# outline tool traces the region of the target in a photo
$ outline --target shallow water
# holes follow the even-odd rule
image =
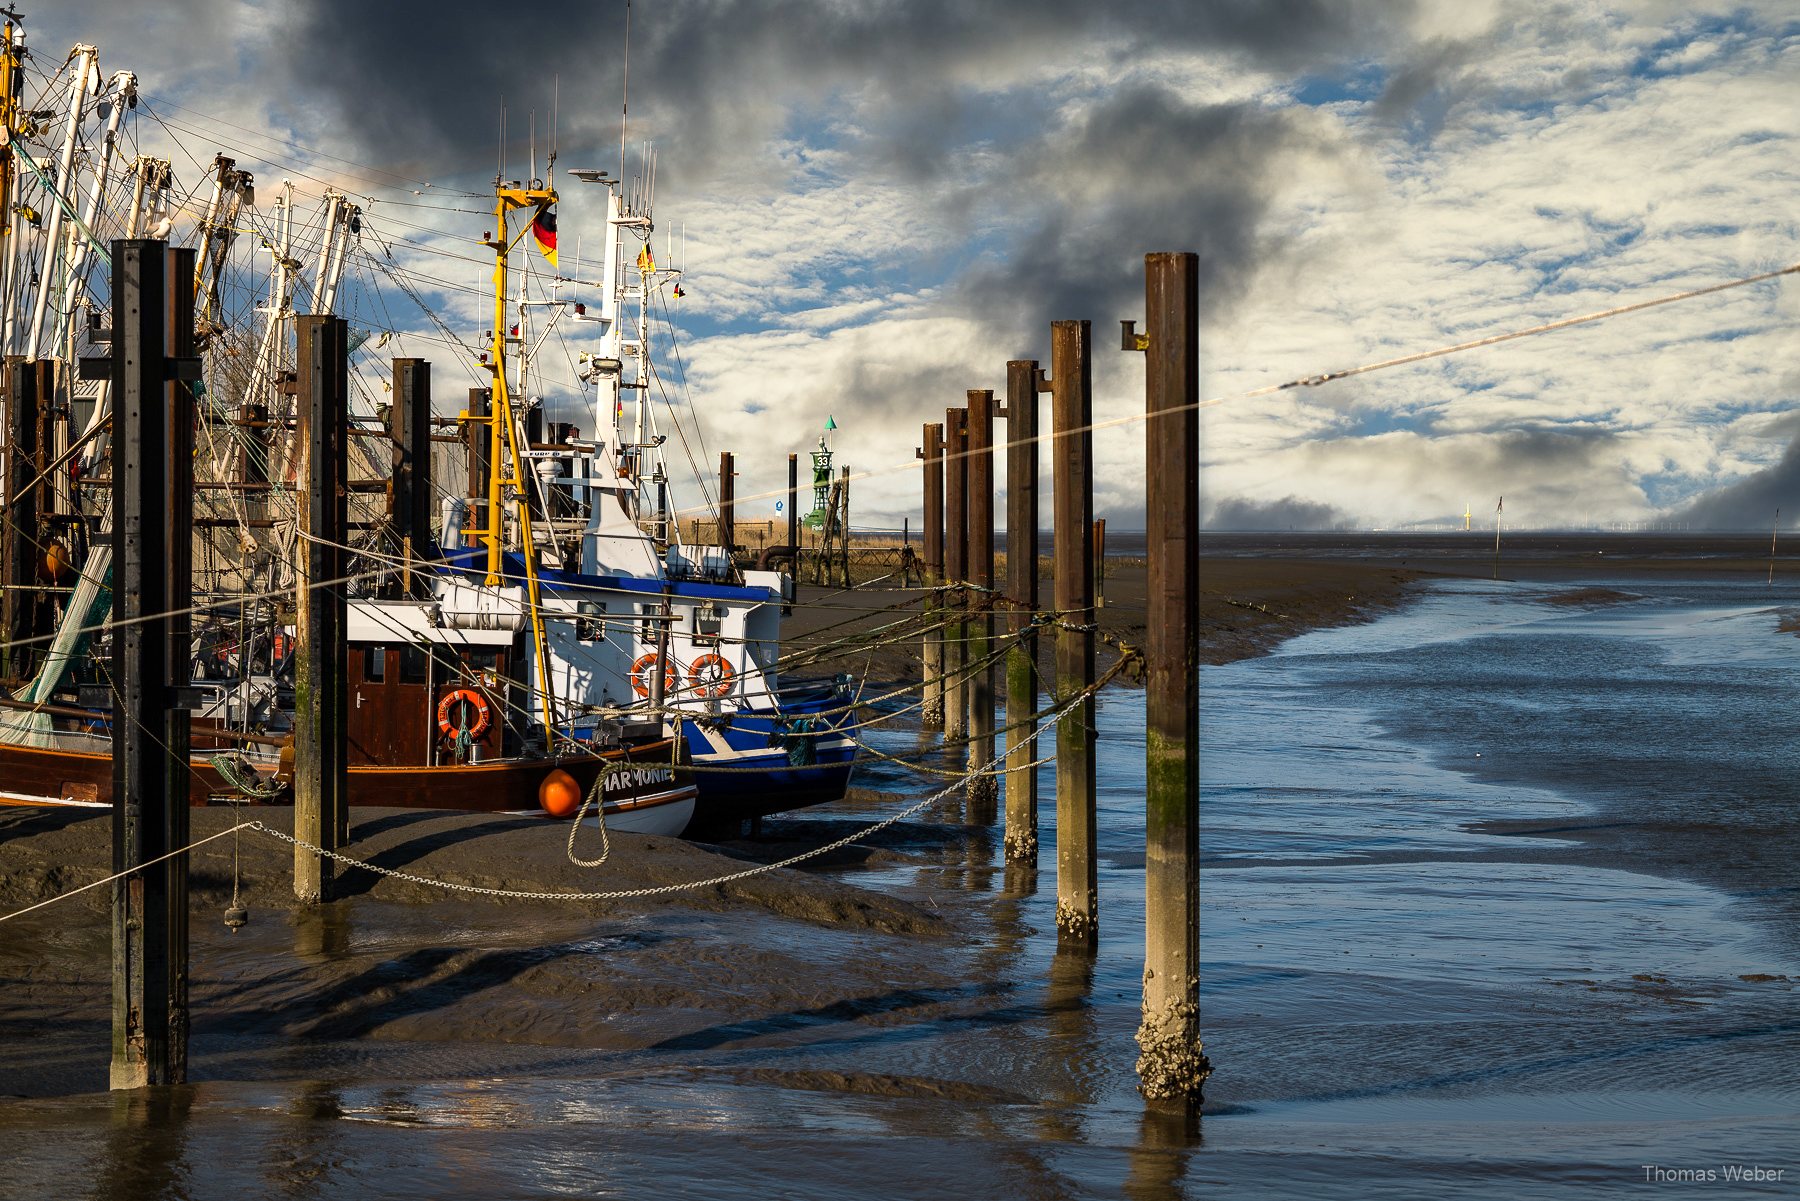
[[[197,1033],[193,1086],[145,1100],[83,1094],[1,1103],[0,1196],[300,1196],[1199,1196],[1226,1185],[1260,1196],[1547,1196],[1645,1187],[1645,1166],[1783,1170],[1784,1181],[1719,1187],[1780,1195],[1800,1180],[1800,950],[1795,941],[1794,749],[1780,737],[1800,681],[1800,640],[1776,630],[1786,599],[1751,585],[1658,580],[1609,605],[1563,605],[1549,586],[1455,582],[1374,625],[1321,632],[1203,676],[1203,1024],[1215,1071],[1198,1131],[1144,1113],[1132,1078],[1142,931],[1142,696],[1115,691],[1100,703],[1102,945],[1092,960],[1056,952],[1049,769],[1044,772],[1045,868],[1035,878],[1002,868],[994,835],[942,839],[834,872],[968,918],[933,980],[900,980],[857,1001],[689,1029],[630,1050],[434,1042],[379,1031],[299,1042]],[[544,917],[523,931],[511,915],[461,906],[320,933],[308,952],[400,962],[434,938],[514,956],[550,955],[615,980],[678,950],[697,975],[734,988],[732,918],[690,914],[607,922]],[[255,929],[215,970],[254,982],[308,933]],[[795,928],[847,960],[880,960],[881,937]],[[875,810],[847,804],[782,823],[784,837]],[[104,1055],[104,1011],[70,1033]],[[667,1028],[670,1016],[623,1014],[621,1030]],[[916,747],[917,734],[878,734],[889,752]],[[862,783],[897,789],[904,779],[884,766]]]

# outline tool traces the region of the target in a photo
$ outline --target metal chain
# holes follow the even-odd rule
[[[780,861],[713,878],[645,888],[574,893],[509,890],[439,880],[373,865],[321,847],[257,822],[248,823],[246,827],[351,867],[361,868],[402,881],[469,894],[524,900],[583,902],[625,900],[667,895],[732,883],[795,865],[842,848],[910,817],[956,792],[961,785],[959,781],[872,825],[832,842]]]

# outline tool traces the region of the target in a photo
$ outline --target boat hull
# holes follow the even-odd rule
[[[785,698],[779,710],[744,710],[717,720],[685,718],[682,727],[698,791],[693,828],[703,830],[842,799],[848,786],[858,749],[852,737],[856,726],[845,694],[835,691],[795,700]]]
[[[609,775],[602,801],[609,829],[664,835],[678,835],[693,816],[696,790],[691,782],[677,779],[669,764],[671,744],[667,741],[625,751],[614,750],[562,759],[512,759],[465,765],[415,766],[353,766],[347,770],[349,799],[353,806],[422,808],[484,812],[540,812],[537,789],[548,772],[560,769],[573,777],[585,795],[608,763],[630,762],[634,768]],[[113,780],[111,755],[0,744],[0,804],[19,805],[111,807]],[[242,798],[205,757],[190,759],[189,802],[195,806],[242,802]],[[263,803],[292,803],[288,789]],[[258,768],[272,778],[274,763]]]

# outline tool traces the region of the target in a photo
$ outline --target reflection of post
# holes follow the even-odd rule
[[[1061,1051],[1067,1067],[1053,1078],[1067,1083],[1052,1088],[1050,1099],[1058,1103],[1040,1108],[1046,1140],[1068,1143],[1081,1137],[1080,1110],[1095,1100],[1091,1082],[1097,1077],[1086,1065],[1103,1062],[1105,1057],[1097,1034],[1092,999],[1095,958],[1084,950],[1063,945],[1055,951],[1050,965],[1046,1000],[1047,1030],[1051,1044]]]
[[[1146,947],[1138,1071],[1141,1091],[1152,1101],[1198,1106],[1210,1067],[1201,1047],[1198,1010],[1199,882],[1198,873],[1199,746],[1198,659],[1198,560],[1199,422],[1198,409],[1197,254],[1158,253],[1146,256],[1146,333],[1139,338],[1126,327],[1127,348],[1147,352],[1147,506],[1148,601],[1147,612]]]
[[[349,929],[348,912],[341,905],[296,909],[293,919],[295,956],[300,959],[341,959],[349,953]]]
[[[1039,597],[1037,561],[1038,491],[1038,397],[1041,377],[1036,360],[1009,360],[1006,417],[1008,423],[1007,518],[1008,631],[1014,639],[1006,660],[1006,815],[1004,845],[1007,863],[1036,867],[1038,802],[1035,720],[1038,688],[1034,623]]]
[[[944,569],[944,424],[927,422],[923,428],[924,445],[919,453],[924,460],[923,481],[923,538],[926,629],[922,657],[923,689],[921,723],[925,729],[942,729],[944,725],[944,639],[941,625]]]
[[[970,678],[966,695],[969,708],[967,764],[970,771],[984,771],[968,780],[967,795],[970,824],[992,825],[999,784],[992,770],[995,753],[995,668],[989,660],[994,633],[992,611],[994,578],[993,521],[993,442],[994,396],[991,389],[968,390],[967,454],[968,458],[967,535],[968,577],[971,584],[971,619],[968,623],[968,660],[977,666]]]
[[[1095,706],[1091,691],[1095,675],[1095,646],[1093,632],[1090,325],[1087,321],[1053,322],[1052,365],[1052,404],[1054,447],[1055,606],[1058,614],[1056,692],[1059,703],[1079,698],[1059,718],[1057,728],[1057,836],[1058,898],[1056,914],[1059,939],[1093,946],[1098,937],[1096,839]]]
[[[967,559],[967,473],[965,409],[947,408],[944,428],[945,446],[945,571],[949,588],[945,595],[944,609],[947,621],[943,632],[944,726],[946,739],[959,739],[968,735],[964,672],[967,654],[963,608],[966,603]]]
[[[189,1161],[187,1127],[195,1090],[185,1088],[157,1089],[115,1092],[111,1099],[110,1129],[105,1137],[105,1157],[94,1179],[94,1195],[115,1198],[187,1196],[193,1169]]]
[[[1138,1142],[1128,1153],[1130,1169],[1123,1187],[1124,1196],[1134,1201],[1156,1201],[1181,1195],[1180,1187],[1189,1158],[1201,1142],[1201,1120],[1196,1109],[1169,1110],[1146,1106],[1140,1121]]]

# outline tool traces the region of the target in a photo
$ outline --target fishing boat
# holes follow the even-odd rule
[[[605,189],[606,217],[598,312],[569,296],[574,280],[509,269],[528,233],[554,269],[554,151],[549,182],[495,180],[493,324],[475,358],[490,380],[453,422],[468,451],[467,488],[442,500],[437,545],[396,545],[392,510],[344,550],[353,562],[345,632],[349,793],[352,804],[567,812],[572,797],[598,799],[609,825],[665,835],[841,797],[855,756],[853,695],[846,681],[778,682],[780,608],[794,595],[790,575],[737,566],[725,548],[682,543],[652,405],[651,299],[679,287],[680,272],[654,262],[649,152],[631,184],[597,171],[574,174]],[[220,153],[209,176],[182,198],[166,159],[114,160],[124,114],[138,108],[135,77],[122,71],[103,84],[95,49],[79,46],[66,65],[66,113],[24,112],[12,90],[20,56],[13,19],[0,49],[0,196],[12,217],[0,279],[0,342],[25,365],[7,372],[4,670],[15,686],[0,707],[0,796],[16,803],[108,805],[110,798],[110,683],[105,668],[110,584],[106,383],[83,381],[70,367],[99,339],[107,236],[184,236],[197,245],[196,338],[205,366],[197,395],[196,602],[192,656],[191,800],[285,800],[291,776],[295,470],[293,376],[296,297],[333,313],[369,222],[361,207],[328,188],[315,232],[301,231],[291,183],[259,219],[252,175]],[[592,335],[579,357],[580,421],[551,421],[536,350],[571,333]],[[246,283],[231,274],[249,227],[268,256],[266,298],[241,322]],[[380,467],[358,441],[384,433],[380,413],[349,431],[367,466]]]

